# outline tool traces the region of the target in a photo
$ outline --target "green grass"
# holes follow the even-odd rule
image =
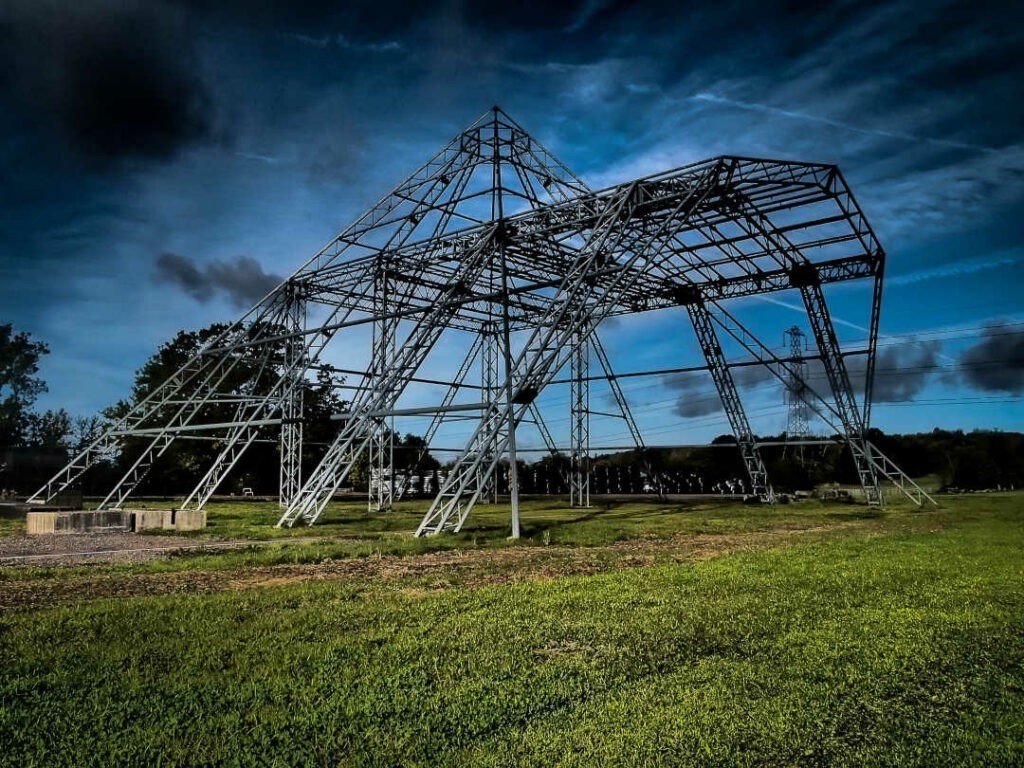
[[[98,600],[0,613],[0,765],[472,765],[614,765],[987,766],[1024,764],[1024,497],[1007,494],[949,499],[939,512],[891,511],[852,534],[713,558],[499,586],[424,589],[423,580],[314,582],[210,594]],[[554,529],[568,544],[591,545],[639,534],[735,533],[830,519],[844,510],[818,506],[783,508],[778,520],[765,520],[766,511],[735,506],[660,513],[654,505],[642,512],[619,508]]]
[[[537,497],[523,502],[524,537],[529,540],[547,530],[551,541],[575,544],[600,544],[637,536],[652,536],[705,530],[739,531],[770,527],[787,520],[800,524],[816,515],[821,519],[830,514],[872,514],[859,507],[810,503],[761,508],[753,515],[750,508],[730,501],[711,500],[682,504],[661,502],[653,498],[649,501],[596,500],[591,510],[570,509],[566,499]],[[273,528],[281,513],[275,502],[238,502],[216,501],[208,504],[208,525],[204,530],[190,533],[196,538],[231,539],[257,539],[317,536],[366,538],[415,531],[430,500],[399,501],[392,512],[384,514],[368,514],[365,502],[332,502],[315,527]],[[480,503],[467,521],[464,535],[455,539],[468,542],[473,536],[497,543],[509,534],[509,514],[507,504],[489,505]],[[151,502],[150,506],[159,507],[168,505]]]
[[[24,518],[12,518],[0,517],[0,537],[10,536],[17,534],[23,534],[25,531],[25,525]]]
[[[509,513],[506,505],[479,505],[460,534],[416,538],[412,535],[429,501],[400,502],[394,511],[381,515],[368,515],[365,503],[331,503],[316,526],[277,529],[278,506],[269,502],[210,502],[207,528],[187,534],[198,543],[238,540],[253,542],[249,547],[228,551],[184,551],[180,555],[139,565],[84,566],[77,568],[41,565],[8,569],[4,577],[9,580],[40,577],[65,578],[88,573],[159,572],[312,563],[356,557],[423,554],[427,552],[468,549],[543,546],[604,546],[631,539],[661,539],[690,534],[732,534],[813,527],[831,527],[848,521],[892,519],[860,506],[812,501],[771,507],[753,507],[729,501],[704,501],[687,503],[596,501],[593,509],[572,509],[564,499],[529,499],[522,504],[523,534],[519,541],[509,540]],[[159,536],[166,532],[156,531],[144,534]]]
[[[522,505],[524,540],[529,541],[546,533],[550,542],[573,544],[603,544],[639,536],[655,536],[679,533],[743,531],[765,529],[784,524],[802,525],[811,520],[826,522],[832,517],[876,514],[858,506],[811,501],[771,507],[748,507],[730,500],[713,499],[674,504],[657,500],[627,501],[595,497],[593,509],[571,509],[564,497],[527,497]],[[372,538],[414,532],[429,504],[430,500],[398,501],[393,511],[383,514],[369,514],[365,501],[331,502],[314,528],[301,524],[291,528],[274,528],[281,512],[275,501],[209,501],[207,528],[185,533],[159,530],[147,531],[145,535],[185,535],[198,540],[250,539],[255,540],[305,538],[311,536],[330,538]],[[454,541],[486,540],[497,545],[509,535],[508,503],[476,505],[465,526],[465,533]],[[0,536],[24,532],[24,521],[0,520]],[[168,509],[174,504],[173,500],[136,502],[129,506]],[[897,501],[893,508],[903,509],[905,502]]]

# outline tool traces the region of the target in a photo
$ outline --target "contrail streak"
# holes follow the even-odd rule
[[[701,92],[688,98],[697,101],[730,106],[741,109],[819,123],[858,133],[915,142],[923,142],[943,146],[995,154],[995,148],[951,140],[941,139],[879,129],[870,129],[864,128],[833,119],[794,110],[790,110],[763,104],[733,99],[706,92]]]

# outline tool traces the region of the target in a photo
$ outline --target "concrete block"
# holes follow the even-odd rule
[[[26,516],[27,534],[53,534],[55,530],[57,512],[39,512],[29,511]]]
[[[121,510],[100,510],[96,511],[46,512],[29,512],[26,516],[26,529],[29,534],[50,534],[125,531],[129,530],[130,519],[129,514]]]
[[[187,510],[179,509],[174,512],[174,528],[179,531],[198,530],[206,527],[207,515],[205,510]]]
[[[149,530],[160,529],[168,527],[165,522],[172,514],[172,510],[148,509],[137,509],[133,510],[127,510],[131,517],[131,530],[138,532]]]

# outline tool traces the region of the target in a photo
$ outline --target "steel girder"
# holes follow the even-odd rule
[[[590,339],[594,338],[594,334],[577,333],[570,356],[571,381],[570,386],[570,470],[569,485],[571,506],[585,508],[590,507],[590,347]]]
[[[763,502],[774,503],[774,493],[768,478],[768,474],[758,448],[755,435],[751,427],[716,332],[712,318],[703,300],[698,297],[686,306],[700,346],[719,395],[733,434],[737,441],[753,495]]]
[[[481,344],[481,390],[486,408],[483,418],[492,422],[493,429],[500,429],[501,425],[495,422],[501,416],[498,407],[500,400],[499,333],[492,323],[486,323],[479,337]],[[493,477],[487,478],[479,477],[477,482],[482,487],[482,498],[492,503],[497,503],[498,491],[497,479]],[[481,450],[488,450],[485,445]]]
[[[452,296],[462,290],[463,281],[456,279],[437,299],[433,312],[423,316],[392,358],[387,361],[371,386],[364,389],[361,397],[353,402],[348,418],[322,460],[302,488],[293,503],[285,512],[278,525],[290,526],[300,518],[311,524],[319,517],[327,503],[350,472],[372,437],[378,412],[390,410],[445,329],[453,307]],[[460,263],[456,277],[471,278],[484,269],[497,229],[496,225],[483,239],[476,243]]]
[[[786,436],[787,442],[792,441],[799,442],[807,440],[810,434],[809,429],[808,410],[803,389],[803,383],[807,378],[807,364],[804,359],[805,353],[804,334],[799,326],[795,325],[785,331],[784,336],[795,375],[790,376],[784,390],[787,409],[787,419]],[[798,445],[797,455],[801,463],[803,462],[803,445]]]
[[[308,367],[305,357],[307,351],[299,338],[287,341],[284,365],[287,372],[282,409],[282,427],[279,441],[280,459],[279,492],[279,505],[285,509],[298,492],[301,484],[303,437],[304,390],[302,379]],[[296,331],[305,329],[306,319],[306,302],[293,287],[286,311],[288,327]]]
[[[882,506],[884,498],[879,487],[875,465],[870,458],[870,448],[866,441],[866,422],[854,392],[823,291],[819,272],[801,250],[783,233],[774,232],[758,211],[747,211],[747,202],[741,193],[736,193],[733,205],[746,214],[741,221],[745,230],[775,253],[780,264],[789,269],[790,285],[800,291],[834,401],[865,497],[870,506]],[[861,237],[865,246],[879,248],[877,242]],[[873,309],[872,324],[877,319]]]
[[[370,368],[370,386],[375,395],[383,394],[383,388],[387,386],[387,366],[394,358],[398,323],[391,310],[391,293],[389,265],[385,263],[374,281],[375,321],[373,325],[372,357]],[[370,513],[390,510],[395,493],[394,450],[394,416],[381,418],[370,429],[368,460],[368,509]]]
[[[583,228],[573,233],[586,239],[555,293],[553,310],[545,323],[535,328],[506,376],[506,387],[515,393],[505,405],[505,417],[511,424],[521,420],[528,406],[568,360],[574,335],[585,341],[610,310],[615,298],[628,291],[655,259],[675,232],[670,223],[679,218],[686,219],[702,204],[721,180],[724,168],[719,164],[700,168],[683,183],[677,183],[666,189],[650,189],[637,182],[615,188],[616,193],[586,202]],[[483,464],[483,454],[469,448],[458,459],[416,532],[420,535],[450,529],[458,532],[478,498],[480,490],[471,483]],[[482,423],[473,435],[473,442],[497,445],[496,453],[503,453],[508,443]],[[669,213],[656,223],[637,215],[655,201]],[[616,276],[612,283],[601,285],[591,277],[610,272]],[[495,469],[493,462],[483,470],[490,475]],[[566,226],[559,215],[555,217],[559,227]]]

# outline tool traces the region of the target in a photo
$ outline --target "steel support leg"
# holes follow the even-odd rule
[[[284,509],[289,506],[301,487],[301,464],[302,460],[304,387],[302,382],[305,372],[304,358],[306,354],[305,343],[302,337],[297,336],[286,343],[285,354],[285,368],[288,378],[283,389],[282,410],[282,426],[280,436],[279,506]],[[287,324],[291,330],[298,332],[305,330],[306,305],[296,289],[289,297],[286,312]]]
[[[492,324],[487,323],[481,334],[481,374],[482,400],[490,406],[482,413],[481,418],[487,420],[500,430],[501,426],[496,423],[500,418],[499,407],[501,397],[499,377],[499,336]],[[487,476],[482,467],[477,474],[477,483],[481,490],[480,497],[483,501],[497,503],[498,491],[497,477],[492,474]],[[481,446],[481,450],[488,451],[488,446]]]
[[[719,394],[731,428],[737,440],[742,458],[751,486],[752,493],[760,500],[770,503],[774,502],[774,494],[751,427],[716,333],[712,316],[703,302],[698,299],[688,304],[687,309],[711,375]]]
[[[571,371],[570,396],[571,445],[570,468],[570,506],[575,507],[590,507],[590,492],[589,417],[590,413],[589,394],[589,347],[586,336],[580,334],[575,337],[575,343],[570,362]]]
[[[367,508],[370,513],[389,511],[392,507],[395,488],[394,457],[394,417],[380,419],[373,431],[369,445],[368,480],[369,499]],[[374,302],[378,318],[373,325],[373,340],[370,385],[375,398],[383,394],[388,363],[394,358],[395,346],[396,322],[389,309],[390,302],[390,281],[384,268],[375,282]]]
[[[875,463],[872,459],[872,446],[867,440],[864,417],[856,400],[827,305],[816,271],[812,270],[794,270],[794,282],[801,292],[808,314],[810,324],[836,407],[845,432],[844,437],[850,445],[859,480],[869,506],[883,506],[884,497],[879,486]]]

